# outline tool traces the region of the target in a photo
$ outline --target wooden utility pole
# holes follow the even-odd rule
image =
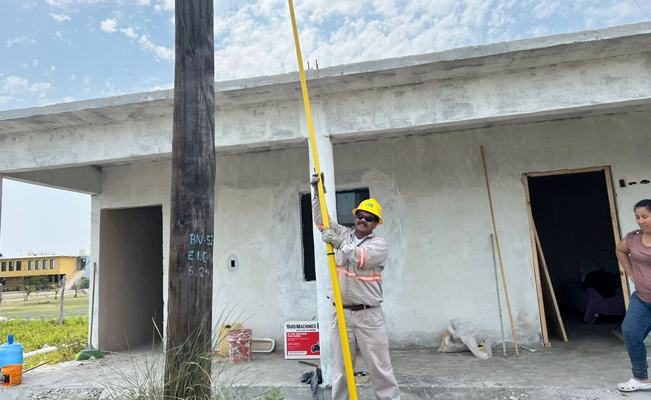
[[[212,347],[213,247],[215,175],[214,112],[214,61],[213,0],[177,0],[175,12],[175,74],[171,193],[168,313],[165,378],[165,398],[209,399],[210,395]]]

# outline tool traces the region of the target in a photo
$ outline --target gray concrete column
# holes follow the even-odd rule
[[[314,241],[318,315],[320,332],[321,365],[324,383],[330,386],[332,373],[332,359],[330,341],[330,314],[333,308],[332,301],[327,298],[328,291],[331,286],[331,278],[325,244],[321,239],[321,234],[313,223],[313,233]],[[325,175],[326,202],[331,219],[337,221],[335,179],[335,171],[332,142],[326,134],[325,124],[318,104],[312,106],[319,162],[321,170]],[[314,162],[311,147],[309,147],[310,157],[310,175],[314,170]]]

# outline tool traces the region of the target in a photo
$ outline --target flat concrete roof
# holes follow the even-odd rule
[[[478,74],[486,74],[507,69],[519,69],[624,55],[651,52],[651,22],[587,31],[453,49],[434,53],[341,65],[317,70],[306,71],[311,98],[340,92],[418,84],[433,80]],[[0,112],[0,135],[78,126],[111,124],[131,120],[144,120],[171,115],[173,107],[173,89],[147,92]],[[226,108],[273,101],[296,99],[301,97],[300,79],[297,71],[285,74],[216,82],[216,108]]]

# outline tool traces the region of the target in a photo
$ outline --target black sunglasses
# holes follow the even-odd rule
[[[356,214],[356,218],[361,220],[362,219],[366,220],[368,222],[376,222],[378,217],[365,215],[360,212]]]

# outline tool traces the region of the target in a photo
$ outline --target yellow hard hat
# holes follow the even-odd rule
[[[365,211],[371,213],[379,218],[379,225],[383,224],[383,220],[381,216],[381,207],[375,199],[373,198],[362,201],[357,208],[353,210],[353,215],[356,215],[358,211]]]

